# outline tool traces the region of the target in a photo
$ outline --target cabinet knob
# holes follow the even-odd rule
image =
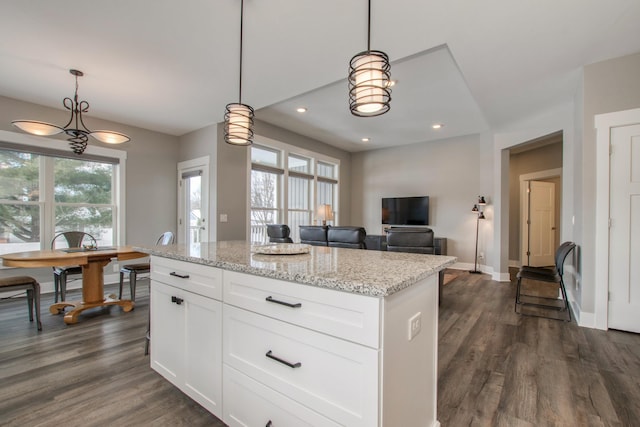
[[[267,424],[266,423],[265,427],[272,427],[273,424],[271,420],[269,420]]]
[[[171,302],[174,303],[178,304],[176,305],[181,305],[183,301],[183,299],[181,298],[175,297],[177,296],[172,296],[171,298]]]

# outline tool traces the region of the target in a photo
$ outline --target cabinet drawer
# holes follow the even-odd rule
[[[340,424],[352,426],[368,426],[377,425],[378,415],[377,408],[379,380],[378,376],[379,354],[377,350],[329,336],[225,304],[223,308],[223,362],[268,387],[278,390],[286,396]]]
[[[151,279],[160,282],[186,290],[203,296],[220,300],[222,299],[222,270],[217,268],[203,265],[154,256],[151,256]]]
[[[338,427],[339,425],[277,392],[255,381],[236,370],[225,365],[223,369],[223,393],[225,397],[224,412],[224,422],[231,427],[242,426],[264,426],[271,422],[273,426],[284,427]]]
[[[379,348],[380,340],[379,324],[381,299],[372,297],[288,282],[231,271],[224,271],[223,299],[226,303],[294,324],[375,348]]]

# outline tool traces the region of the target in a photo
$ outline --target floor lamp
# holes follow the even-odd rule
[[[475,250],[474,265],[474,269],[469,272],[471,273],[476,274],[480,274],[483,272],[478,269],[478,262],[477,264],[478,256],[478,249],[479,227],[479,222],[481,219],[485,219],[484,213],[482,211],[482,206],[486,205],[486,202],[484,196],[478,196],[478,203],[473,205],[472,212],[477,215],[476,228]]]

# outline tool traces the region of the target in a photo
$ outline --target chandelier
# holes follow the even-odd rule
[[[75,76],[75,91],[74,98],[65,97],[63,103],[64,107],[71,112],[70,119],[63,127],[45,122],[30,120],[15,120],[11,123],[21,130],[30,134],[41,136],[52,136],[63,132],[70,138],[67,138],[73,152],[79,155],[85,151],[88,141],[89,136],[101,142],[109,144],[118,144],[130,141],[130,139],[127,135],[114,131],[102,130],[90,131],[84,123],[82,115],[89,110],[89,102],[82,100],[78,101],[78,77],[83,77],[83,71],[72,69],[68,71]]]

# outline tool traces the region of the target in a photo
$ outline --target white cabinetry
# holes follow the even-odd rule
[[[225,396],[224,421],[233,426],[269,425],[270,421],[279,426],[318,425],[372,426],[418,425],[427,426],[435,424],[437,301],[436,275],[428,278],[407,289],[385,298],[378,298],[303,285],[235,272],[223,271],[223,361],[224,365],[223,392]],[[421,331],[409,340],[409,320],[419,312],[421,319]],[[239,406],[237,402],[255,401],[259,404]],[[301,409],[293,418],[290,411]]]
[[[152,367],[230,426],[425,426],[436,426],[437,348],[437,273],[403,290],[382,298],[300,284],[164,258],[152,257],[151,342]]]
[[[222,270],[167,259],[153,257],[152,261],[151,308],[151,367],[196,401],[218,417],[222,417],[222,363],[221,358],[222,324],[221,282]]]

